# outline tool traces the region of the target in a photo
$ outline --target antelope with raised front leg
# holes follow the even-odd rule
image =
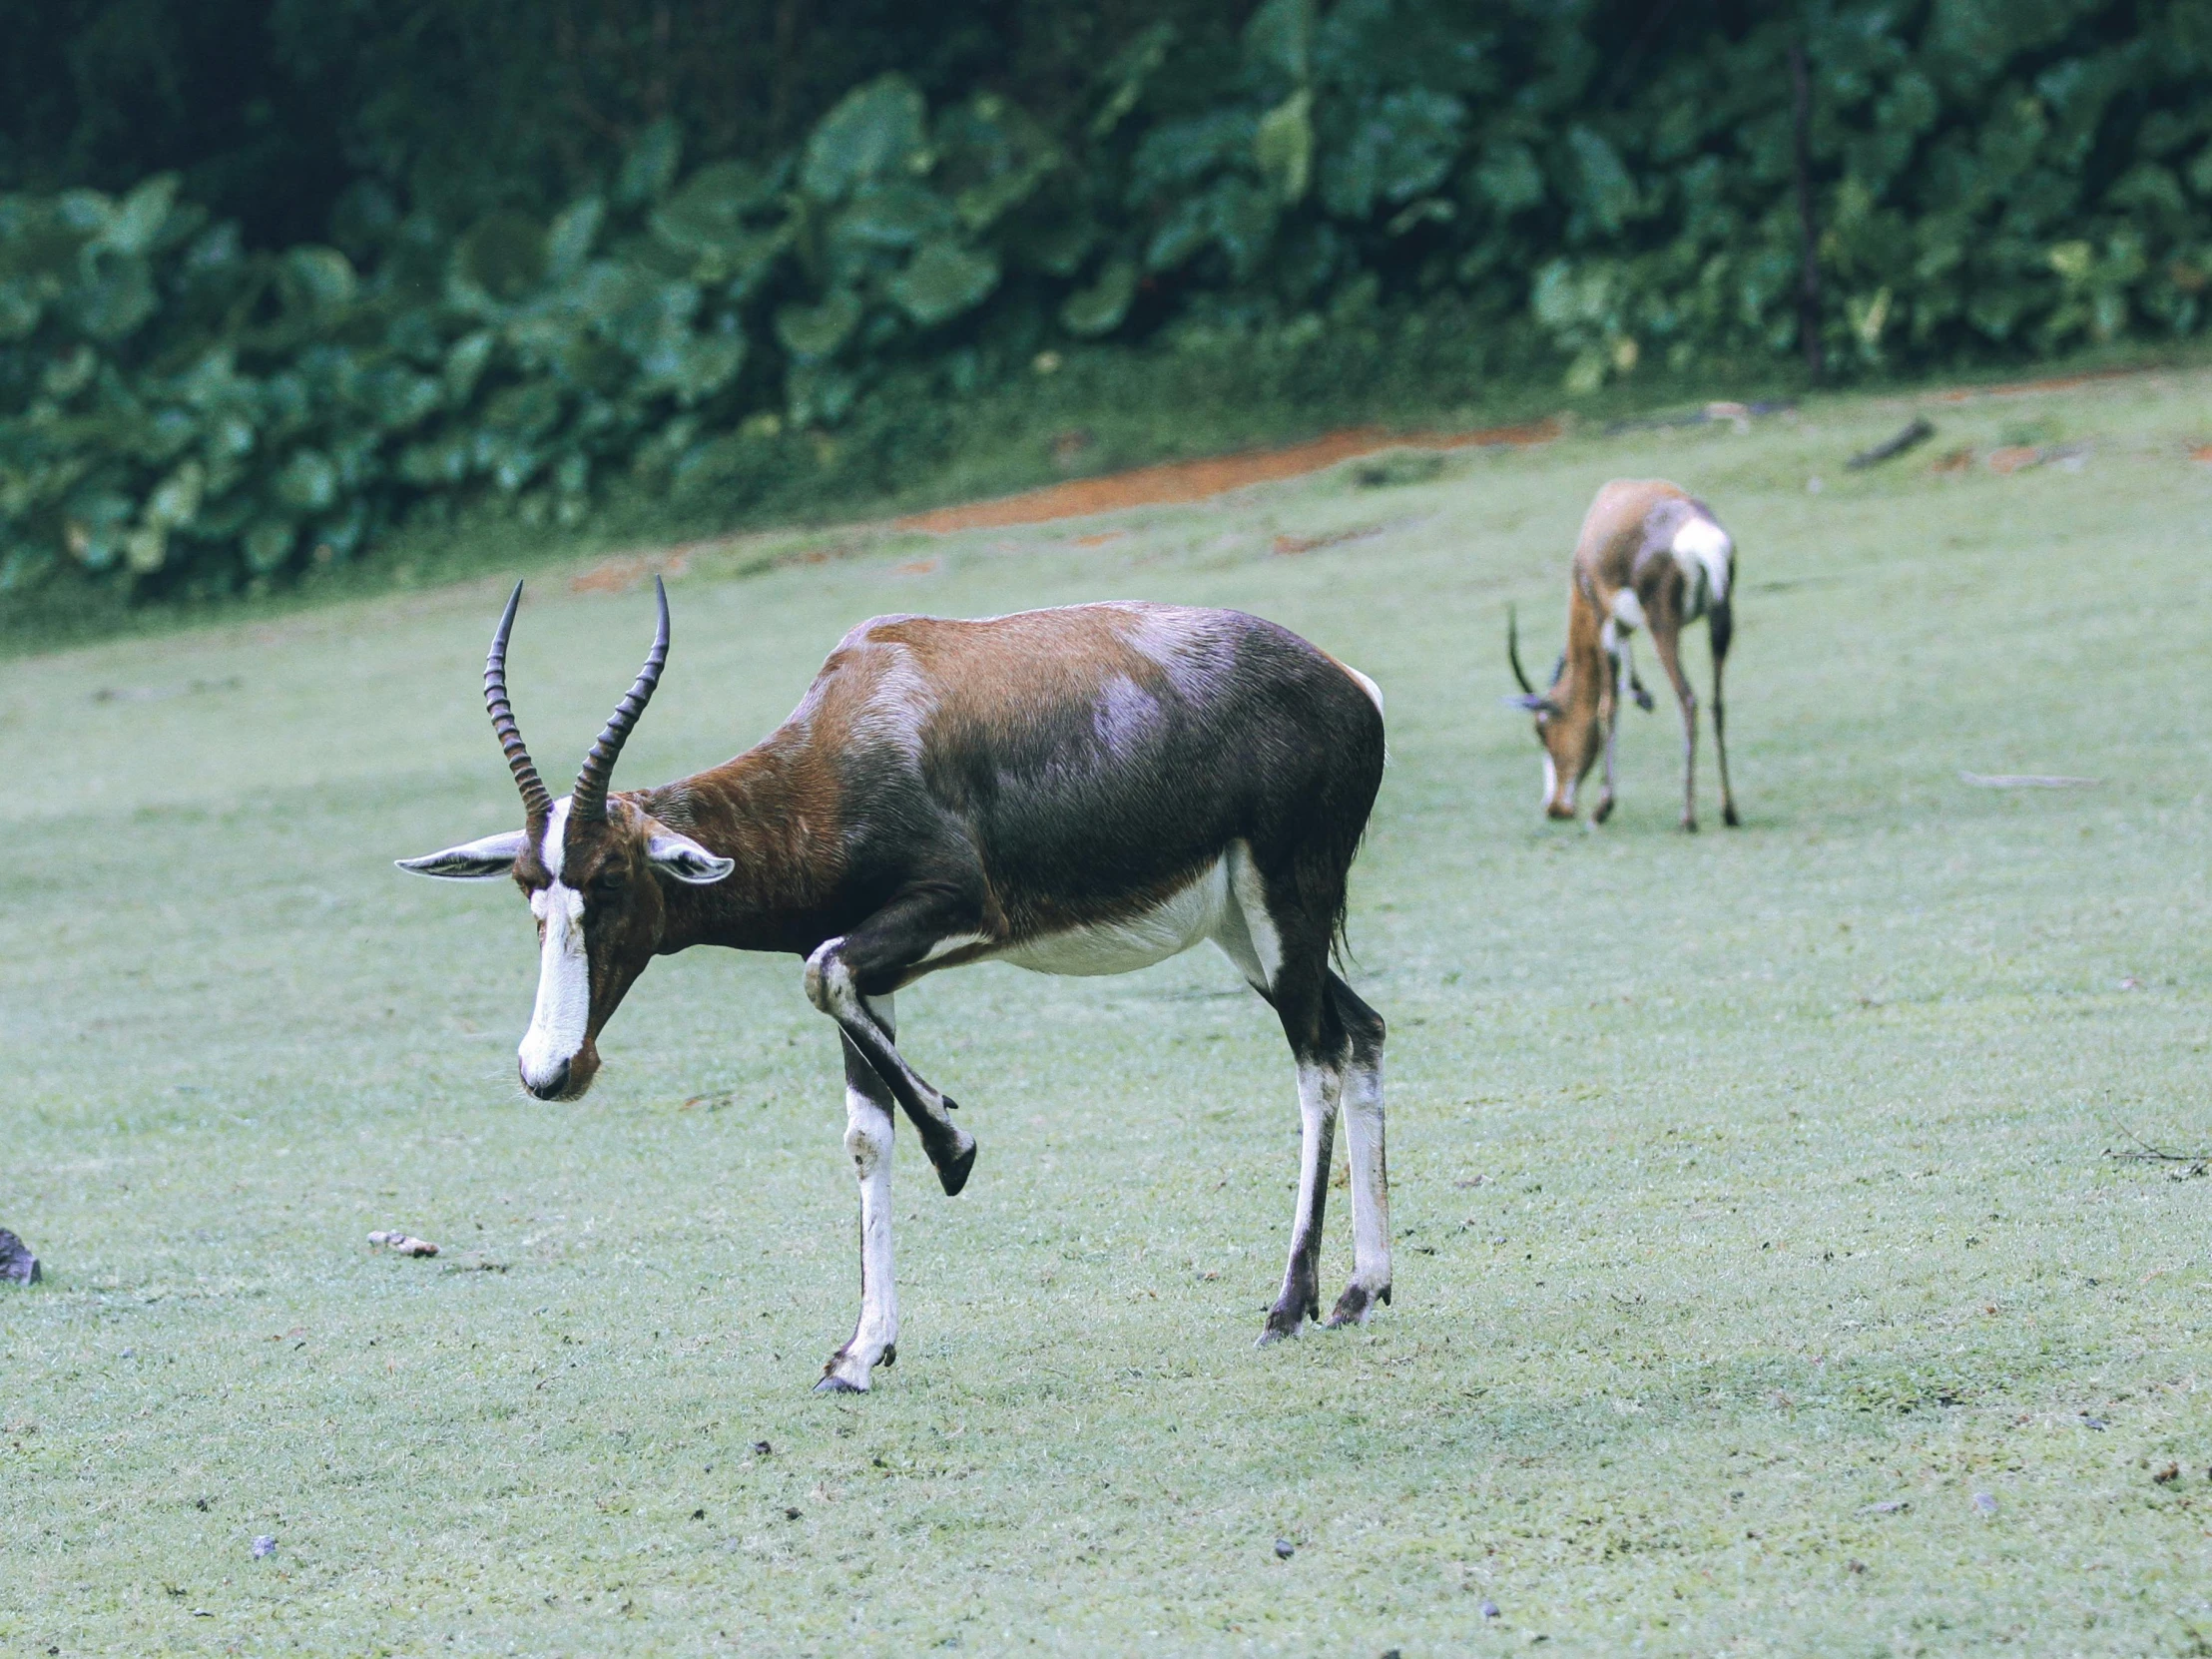
[[[1382,1079],[1384,1022],[1330,969],[1348,875],[1383,771],[1382,696],[1372,682],[1281,627],[1241,613],[1132,603],[1082,606],[975,621],[886,616],[861,625],[840,641],[794,714],[761,744],[723,765],[663,787],[609,795],[612,766],[660,678],[670,637],[665,591],[647,665],[592,749],[569,797],[553,800],[529,758],[506,697],[505,656],[521,585],[497,627],[485,671],[485,700],[526,808],[526,827],[400,864],[428,876],[515,879],[539,923],[541,966],[535,1013],[518,1055],[522,1085],[538,1099],[574,1100],[592,1084],[604,1025],[652,957],[703,944],[791,953],[805,962],[805,993],[838,1028],[845,1072],[846,1147],[860,1191],[861,1316],[817,1387],[859,1391],[896,1353],[890,1186],[894,1104],[906,1113],[948,1196],[967,1182],[977,1144],[896,1047],[892,995],[929,971],[993,959],[1059,975],[1131,972],[1211,939],[1276,1012],[1297,1062],[1303,1157],[1288,1266],[1260,1341],[1280,1340],[1320,1315],[1320,1248],[1336,1117],[1348,1117],[1356,1267],[1329,1323],[1363,1322],[1392,1295]]]
[[[1567,641],[1546,690],[1536,691],[1519,662],[1516,618],[1508,611],[1508,661],[1522,692],[1506,703],[1531,712],[1544,754],[1544,808],[1552,819],[1575,818],[1577,789],[1601,756],[1604,782],[1592,822],[1603,824],[1615,804],[1615,734],[1621,699],[1630,696],[1648,713],[1654,702],[1634,673],[1629,642],[1635,630],[1646,626],[1680,707],[1684,736],[1683,830],[1697,830],[1695,773],[1698,701],[1679,660],[1681,629],[1702,618],[1708,623],[1713,679],[1712,713],[1725,825],[1740,825],[1727,767],[1722,679],[1731,639],[1736,560],[1734,543],[1706,505],[1667,481],[1616,480],[1601,487],[1586,515],[1574,554],[1569,594]]]

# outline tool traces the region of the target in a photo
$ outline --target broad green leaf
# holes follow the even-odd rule
[[[1447,174],[1460,149],[1464,110],[1456,97],[1423,89],[1389,94],[1362,108],[1349,132],[1326,148],[1321,169],[1321,193],[1324,206],[1337,218],[1365,220],[1381,206],[1401,204],[1434,188]]]
[[[826,363],[799,364],[787,379],[788,416],[793,426],[802,427],[818,424],[833,425],[841,421],[856,399],[858,387],[851,375]]]
[[[1034,228],[1026,227],[1010,239],[1009,251],[1017,260],[1049,275],[1062,277],[1073,276],[1100,236],[1097,227],[1087,216],[1072,212],[1067,216]]]
[[[667,340],[643,358],[641,365],[644,386],[673,393],[685,407],[713,394],[734,379],[742,367],[747,351],[747,340],[741,332],[686,334]]]
[[[169,534],[167,527],[149,523],[133,530],[124,537],[123,548],[125,562],[130,571],[138,575],[150,574],[162,568],[168,552]]]
[[[131,335],[156,312],[159,302],[150,266],[142,256],[109,250],[102,244],[88,245],[81,258],[82,276],[70,297],[79,328],[96,339],[113,342]]]
[[[548,246],[545,233],[535,220],[516,212],[500,211],[480,220],[461,240],[455,250],[455,271],[463,279],[497,299],[510,302],[519,299],[536,287],[548,271]]]
[[[847,289],[835,289],[820,304],[809,306],[788,304],[777,309],[773,325],[780,341],[803,363],[829,357],[844,343],[860,320],[862,307],[858,296]]]
[[[556,426],[564,412],[565,401],[559,386],[542,379],[503,388],[487,401],[480,419],[479,431],[518,439],[535,439]]]
[[[325,247],[304,246],[288,250],[283,259],[283,272],[287,286],[310,310],[324,310],[348,304],[355,296],[358,282],[350,260],[337,250]]]
[[[1475,181],[1501,215],[1510,215],[1540,204],[1546,196],[1543,177],[1534,157],[1525,145],[1516,141],[1490,145],[1474,172]]]
[[[143,515],[145,523],[167,529],[177,529],[191,524],[198,514],[204,494],[207,476],[205,467],[199,461],[186,461],[159,484],[149,497]]]
[[[1575,126],[1567,134],[1567,144],[1577,163],[1580,187],[1577,205],[1587,211],[1601,230],[1608,234],[1618,233],[1637,210],[1639,198],[1636,186],[1614,148],[1601,136],[1585,126]]]
[[[831,239],[844,239],[879,248],[908,248],[951,231],[954,217],[951,206],[927,187],[911,181],[893,181],[861,189],[849,206],[836,213],[829,222]]]
[[[604,204],[596,197],[587,197],[572,204],[555,218],[546,235],[545,277],[555,283],[566,281],[581,268],[590,255],[604,218]]]
[[[1178,35],[1173,23],[1158,22],[1141,31],[1109,61],[1100,78],[1107,91],[1089,125],[1087,134],[1094,142],[1106,139],[1135,108],[1153,77],[1163,65]]]
[[[1302,87],[1261,119],[1255,133],[1253,155],[1261,174],[1284,205],[1290,206],[1302,201],[1309,187],[1315,139],[1311,120],[1312,90]]]
[[[671,246],[692,255],[729,249],[749,239],[748,219],[775,202],[771,176],[743,161],[724,161],[699,170],[650,216],[653,233]]]
[[[1266,0],[1247,21],[1242,35],[1246,58],[1296,86],[1304,86],[1311,74],[1315,19],[1314,0]]]
[[[44,311],[44,303],[39,284],[24,276],[0,276],[0,341],[20,339],[30,334],[36,327]]]
[[[982,301],[997,284],[1000,273],[997,260],[946,241],[935,241],[921,247],[903,272],[888,284],[891,297],[919,326],[931,327],[969,310]]]
[[[151,251],[175,203],[180,181],[176,174],[164,173],[140,183],[117,205],[103,232],[101,241],[119,254],[144,255]]]
[[[276,500],[303,514],[321,512],[335,501],[338,481],[337,470],[328,456],[316,449],[303,448],[293,452],[272,480],[272,491]]]
[[[945,109],[934,122],[931,144],[935,164],[931,173],[937,191],[950,200],[961,222],[971,235],[982,232],[1032,197],[1041,184],[1063,165],[1063,156],[1047,131],[1021,108],[994,94],[981,94]]]
[[[682,135],[674,119],[666,116],[642,129],[626,149],[613,194],[618,207],[635,208],[660,200],[675,180],[681,156]]]
[[[1277,221],[1277,207],[1270,194],[1245,179],[1231,176],[1217,180],[1205,193],[1186,199],[1157,231],[1147,249],[1146,264],[1153,272],[1177,269],[1209,245],[1219,246],[1228,258],[1233,278],[1241,281],[1251,277],[1271,242]]]
[[[1109,264],[1093,283],[1068,295],[1059,311],[1060,320],[1069,331],[1084,336],[1104,335],[1118,326],[1126,315],[1137,289],[1138,273],[1133,261],[1119,260]]]
[[[902,76],[890,72],[848,94],[825,116],[807,140],[799,177],[800,188],[814,199],[827,203],[841,201],[861,183],[902,171],[919,171],[915,163],[926,165],[923,137],[924,104],[920,92]]]
[[[496,336],[488,330],[479,330],[464,337],[452,346],[442,367],[447,402],[458,408],[470,398],[496,344]]]
[[[293,520],[270,515],[257,521],[246,531],[243,546],[249,567],[255,572],[265,574],[282,567],[290,557],[297,540],[298,528]]]

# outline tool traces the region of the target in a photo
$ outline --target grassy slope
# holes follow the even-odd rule
[[[384,861],[516,821],[473,691],[493,583],[0,664],[0,745],[14,761],[0,888],[0,1217],[42,1250],[49,1283],[0,1298],[0,1646],[13,1651],[1091,1651],[1317,1653],[1621,1652],[2200,1651],[2212,1632],[2209,1182],[2100,1157],[2118,1131],[2206,1146],[2205,803],[2193,668],[2212,647],[2212,476],[2182,458],[2212,381],[2196,375],[1939,411],[1944,444],[2032,434],[2096,439],[2086,469],[1940,479],[1914,462],[1847,478],[1837,458],[1900,421],[1902,405],[1838,401],[1745,438],[1708,430],[1455,458],[1434,482],[1363,491],[1347,472],[1127,521],[1125,538],[1078,548],[1096,524],[867,547],[845,560],[679,583],[673,670],[623,769],[637,783],[717,760],[787,711],[836,634],[877,609],[967,613],[1128,594],[1242,605],[1286,621],[1382,681],[1394,760],[1355,887],[1356,982],[1389,1016],[1399,1302],[1370,1330],[1252,1351],[1285,1245],[1297,1136],[1289,1066],[1269,1017],[1210,954],[1116,981],[1048,981],[998,967],[929,981],[899,1009],[915,1063],[965,1102],[983,1157],[956,1203],[901,1153],[902,1362],[860,1402],[804,1391],[854,1312],[853,1217],[832,1044],[786,961],[688,956],[656,966],[609,1032],[604,1082],[577,1107],[526,1105],[510,1084],[534,963],[523,908],[506,890],[407,882]],[[1527,725],[1498,709],[1504,600],[1555,628],[1565,547],[1595,482],[1653,471],[1709,494],[1745,547],[1732,706],[1745,830],[1676,835],[1670,718],[1628,717],[1622,810],[1601,833],[1542,826]],[[517,699],[547,766],[577,755],[636,664],[649,607],[540,589],[516,647]],[[2094,774],[2094,792],[1995,794],[1963,787],[1958,770]],[[445,1243],[428,1264],[370,1257],[361,1236],[395,1223]],[[1290,558],[1272,540],[1374,525],[1382,533]],[[1350,1263],[1341,1194],[1327,1296]]]

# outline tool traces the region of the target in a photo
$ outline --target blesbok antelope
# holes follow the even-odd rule
[[[1615,733],[1621,698],[1629,695],[1648,713],[1653,701],[1633,672],[1629,636],[1645,626],[1678,700],[1684,729],[1684,830],[1697,830],[1695,773],[1698,701],[1679,660],[1682,627],[1703,617],[1708,623],[1713,678],[1712,711],[1725,825],[1740,824],[1728,777],[1722,679],[1731,639],[1735,544],[1706,505],[1667,481],[1616,480],[1601,486],[1584,520],[1574,553],[1569,593],[1566,645],[1545,691],[1533,688],[1517,654],[1517,618],[1508,610],[1508,659],[1522,693],[1505,701],[1533,713],[1544,756],[1544,806],[1552,819],[1573,819],[1577,789],[1602,750],[1604,788],[1591,817],[1603,824],[1615,804]]]
[[[889,1203],[893,1103],[905,1110],[948,1196],[967,1182],[977,1143],[949,1117],[954,1103],[915,1073],[894,1045],[894,992],[930,971],[993,959],[1059,975],[1131,972],[1212,939],[1278,1015],[1296,1060],[1303,1150],[1288,1267],[1260,1341],[1292,1336],[1319,1313],[1319,1252],[1339,1105],[1349,1119],[1356,1270],[1329,1323],[1363,1322],[1392,1294],[1381,1069],[1385,1023],[1331,970],[1352,861],[1379,786],[1385,756],[1381,694],[1372,682],[1281,627],[1241,613],[1134,603],[1094,604],[969,622],[897,615],[862,623],[839,642],[790,719],[731,762],[662,787],[609,795],[611,769],[660,679],[670,640],[667,601],[657,582],[659,626],[644,668],[587,756],[570,795],[555,801],[540,780],[511,713],[503,669],[520,583],[496,628],[483,677],[487,707],[526,808],[526,827],[400,863],[414,872],[469,880],[511,875],[527,896],[542,942],[535,1015],[518,1053],[522,1086],[546,1101],[579,1098],[597,1074],[599,1033],[652,957],[704,944],[796,954],[809,998],[841,1032],[847,1149],[859,1186],[861,1309],[853,1336],[830,1358],[818,1389],[864,1390],[874,1366],[893,1362],[898,1331]]]

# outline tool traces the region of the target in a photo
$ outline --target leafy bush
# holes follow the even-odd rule
[[[1232,48],[1161,25],[1141,31],[1052,109],[981,91],[937,105],[895,72],[851,89],[787,153],[685,164],[681,127],[666,117],[636,131],[598,189],[551,212],[505,205],[456,230],[374,188],[346,194],[345,245],[257,252],[159,176],[130,191],[0,198],[0,596],[68,564],[141,592],[220,591],[354,554],[397,516],[491,497],[533,522],[578,523],[610,476],[730,488],[782,458],[781,433],[837,428],[866,398],[951,396],[1099,340],[1179,350],[1315,351],[1381,310],[1432,310],[1483,336],[1487,361],[1544,359],[1578,392],[1660,360],[1674,369],[1797,351],[1801,264],[1789,50],[1810,62],[1823,346],[1841,374],[2198,329],[2212,261],[2212,22],[2184,0],[2120,10],[2082,0],[1934,0],[1923,6],[1822,5],[1641,54],[1592,48],[1589,7],[1423,0],[1265,0]]]

